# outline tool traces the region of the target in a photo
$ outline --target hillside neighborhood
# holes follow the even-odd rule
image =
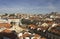
[[[52,12],[49,14],[29,14],[15,13],[10,14],[4,13],[6,14],[0,14],[0,39],[60,39],[60,13],[56,12]]]

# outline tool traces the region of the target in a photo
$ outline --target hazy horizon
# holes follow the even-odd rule
[[[6,13],[22,13],[33,14],[31,13],[36,14],[42,14],[40,13],[44,14],[54,12],[60,12],[60,0],[0,0],[0,12],[1,14]]]

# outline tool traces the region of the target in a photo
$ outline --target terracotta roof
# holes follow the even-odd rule
[[[36,37],[32,39],[38,39]]]
[[[50,31],[56,34],[60,35],[60,26],[58,26],[51,28],[51,30]]]
[[[11,30],[7,29],[6,29],[1,32],[10,33],[11,33]]]
[[[28,34],[24,34],[21,36],[26,37],[30,36],[31,35],[27,33]]]
[[[34,37],[40,37],[40,35],[36,34],[35,33]]]
[[[0,36],[4,36],[10,38],[11,39],[15,39],[17,37],[15,33],[14,35],[13,31],[12,33],[11,30],[7,29],[5,30],[1,32],[0,31]]]
[[[10,28],[11,26],[11,24],[7,23],[0,23],[0,28],[5,27],[6,28]]]
[[[30,27],[31,29],[31,27],[35,29],[38,27],[32,24],[27,26]]]
[[[43,38],[40,39],[47,39],[43,37]]]

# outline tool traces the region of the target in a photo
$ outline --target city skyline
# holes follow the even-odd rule
[[[43,13],[43,14],[53,12],[60,12],[60,0],[0,0],[0,13],[30,13],[28,14],[32,13],[36,14]]]

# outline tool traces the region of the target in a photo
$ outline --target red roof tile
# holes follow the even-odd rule
[[[7,23],[0,23],[0,29],[1,27],[10,28],[11,26],[11,24]]]

